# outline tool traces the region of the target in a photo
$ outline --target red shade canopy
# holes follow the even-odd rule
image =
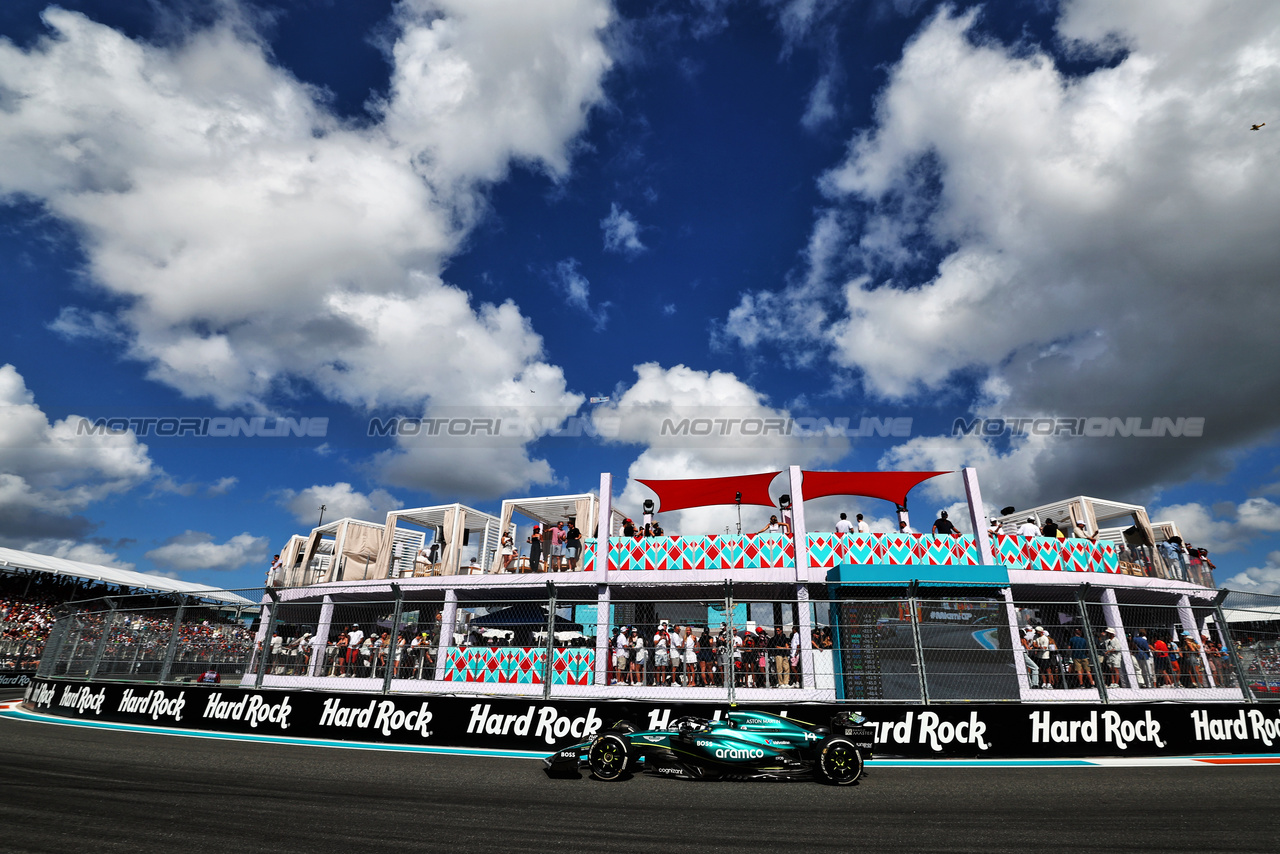
[[[924,472],[819,472],[803,471],[803,496],[805,500],[832,495],[850,495],[884,499],[905,507],[908,492],[923,481],[942,474],[952,473],[947,471]]]
[[[780,472],[775,472],[715,478],[659,480],[649,479],[636,479],[658,494],[660,511],[668,512],[695,507],[736,503],[736,493],[742,493],[741,503],[748,505],[774,506],[768,492],[769,485]]]

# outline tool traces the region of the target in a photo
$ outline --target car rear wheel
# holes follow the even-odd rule
[[[615,781],[624,775],[629,763],[629,745],[626,739],[619,734],[607,733],[598,738],[589,750],[588,757],[589,765],[594,778],[604,781]]]
[[[818,778],[827,783],[840,786],[853,784],[860,778],[863,768],[863,763],[859,748],[847,739],[839,736],[831,736],[821,744],[816,763],[816,770]]]

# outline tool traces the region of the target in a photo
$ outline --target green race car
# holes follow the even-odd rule
[[[642,731],[626,722],[619,722],[583,742],[560,750],[543,760],[548,773],[555,776],[577,776],[585,766],[597,780],[616,781],[639,771],[691,780],[778,780],[813,779],[834,785],[848,785],[858,782],[865,762],[871,758],[875,731],[858,712],[840,712],[831,719],[829,726],[820,726],[760,711],[730,711],[723,719],[679,718],[665,729]]]

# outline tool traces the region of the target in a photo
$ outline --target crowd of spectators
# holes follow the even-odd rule
[[[1138,629],[1123,640],[1109,626],[1100,630],[1091,645],[1080,627],[1061,627],[1052,632],[1039,625],[1029,625],[1022,628],[1020,639],[1030,687],[1049,690],[1105,687],[1109,688],[1230,687],[1237,684],[1228,646],[1212,639],[1207,632],[1197,636],[1189,631],[1153,630],[1149,636],[1146,629]],[[1133,681],[1129,679],[1126,656],[1133,672]]]
[[[723,687],[730,669],[736,687],[799,688],[799,635],[776,625],[771,633],[762,627],[730,633],[723,624],[717,631],[708,626],[678,625],[663,621],[651,630],[642,627],[623,626],[615,628],[610,641],[608,684],[644,686]]]

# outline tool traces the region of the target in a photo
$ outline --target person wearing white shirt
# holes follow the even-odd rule
[[[654,652],[654,666],[655,670],[654,685],[670,684],[669,668],[670,664],[669,651],[669,635],[665,624],[660,624],[653,638]]]
[[[854,526],[847,518],[847,514],[842,512],[835,526],[835,533],[839,535],[847,534],[852,531]]]
[[[862,514],[857,514],[856,518],[857,522],[856,529],[858,533],[870,533],[870,529],[869,526],[864,519]]]
[[[614,640],[614,657],[615,681],[619,684],[626,684],[629,668],[629,652],[628,629],[625,625],[619,631]]]
[[[1017,530],[1017,535],[1025,537],[1035,537],[1040,536],[1040,530],[1036,525],[1033,517],[1028,517],[1024,523],[1020,524]]]

